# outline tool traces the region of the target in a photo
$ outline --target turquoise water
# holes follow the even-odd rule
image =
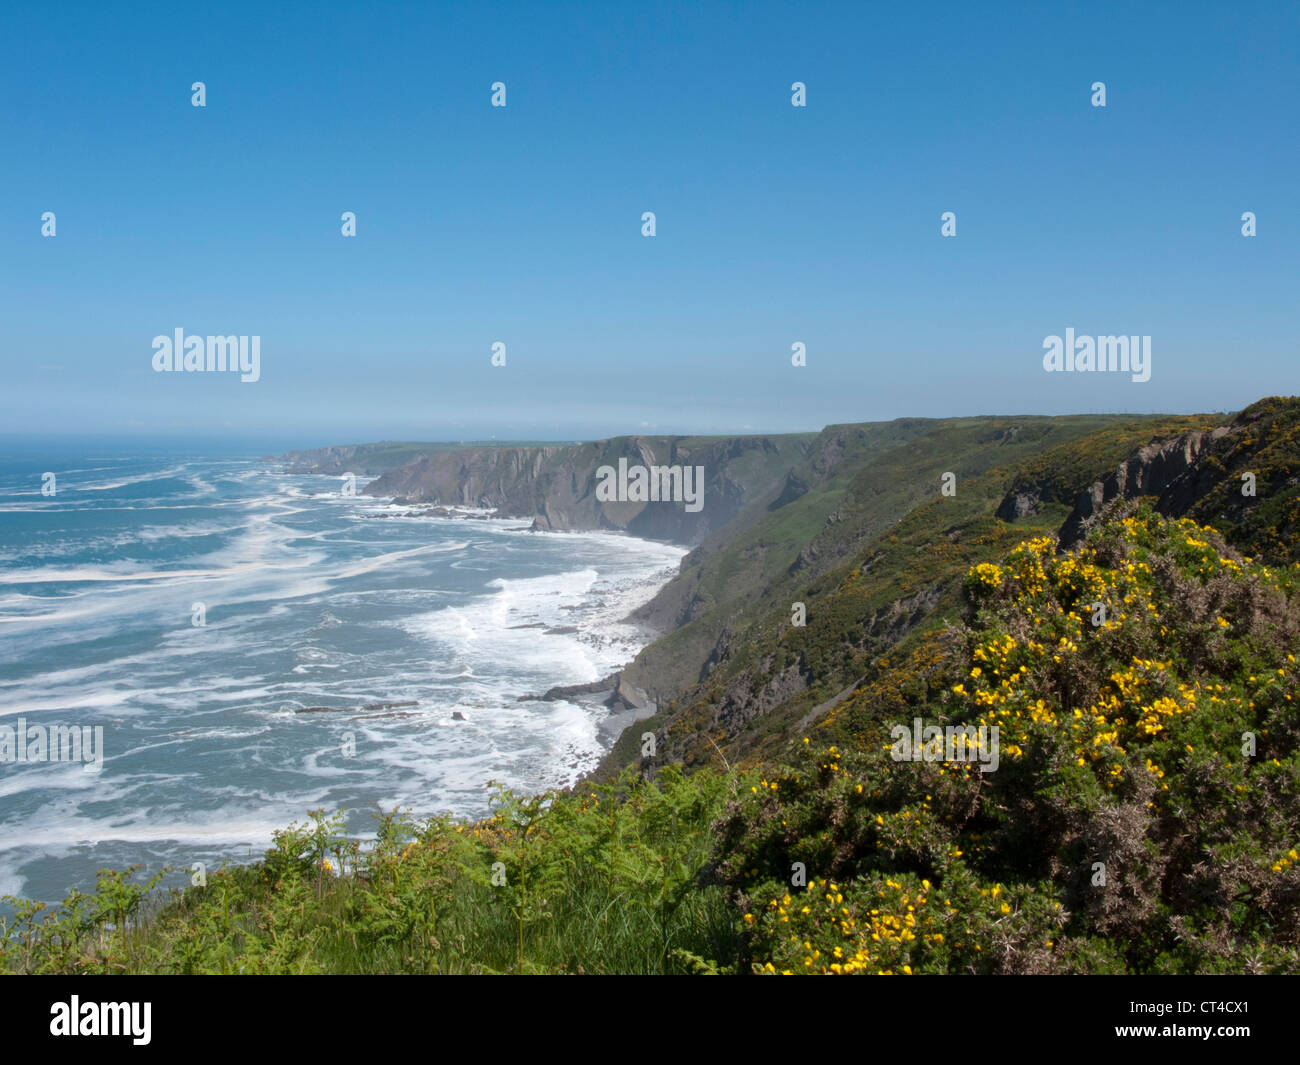
[[[215,457],[84,449],[0,457],[0,725],[103,727],[103,768],[70,761],[0,762],[0,892],[52,900],[93,883],[95,868],[143,863],[146,869],[246,859],[266,848],[272,832],[318,807],[349,810],[349,831],[366,833],[374,805],[473,815],[486,809],[490,779],[527,791],[568,784],[595,764],[607,746],[602,710],[569,702],[518,702],[518,696],[599,678],[628,660],[649,637],[620,620],[675,572],[682,549],[612,534],[531,534],[527,521],[405,517],[410,508],[342,492],[340,477],[287,475],[253,456]],[[56,495],[40,493],[45,472],[56,474]]]

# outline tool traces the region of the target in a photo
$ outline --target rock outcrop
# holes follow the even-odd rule
[[[1214,443],[1231,434],[1241,432],[1242,425],[1222,426],[1208,432],[1192,431],[1168,440],[1154,442],[1139,449],[1113,472],[1080,494],[1071,513],[1062,526],[1059,535],[1059,550],[1068,550],[1077,544],[1114,501],[1153,497],[1157,510],[1168,516],[1181,516],[1220,479],[1222,471],[1201,470],[1200,461]]]

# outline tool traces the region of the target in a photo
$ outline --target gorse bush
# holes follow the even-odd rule
[[[1294,970],[1300,962],[1300,873],[1294,853],[1300,834],[1300,723],[1294,654],[1300,622],[1300,566],[1277,571],[1236,555],[1213,532],[1144,511],[1104,527],[1079,552],[1055,558],[1048,538],[1023,543],[1000,564],[974,567],[968,577],[969,623],[931,636],[880,664],[876,677],[830,716],[823,729],[847,738],[846,746],[816,747],[785,772],[770,774],[732,807],[721,831],[714,872],[744,911],[752,960],[765,971],[900,972],[1172,972]],[[973,762],[893,760],[891,730],[916,716],[928,724],[998,727],[1001,761],[992,773]],[[810,875],[808,891],[791,890],[791,864],[802,861]]]
[[[132,874],[103,872],[95,895],[73,894],[55,911],[13,899],[0,942],[0,968],[22,972],[428,972],[825,973],[1274,972],[1300,969],[1300,711],[1294,650],[1300,641],[1300,564],[1275,569],[1235,553],[1214,531],[1141,510],[1101,527],[1079,551],[1058,556],[1052,538],[1030,539],[965,577],[965,622],[919,636],[878,660],[869,676],[776,763],[737,770],[627,772],[611,783],[527,798],[499,789],[490,816],[473,823],[379,813],[373,841],[350,840],[323,810],[279,833],[260,864],[218,870],[202,885],[162,898]],[[897,728],[911,733],[915,717],[928,726],[997,730],[997,761],[897,759]]]

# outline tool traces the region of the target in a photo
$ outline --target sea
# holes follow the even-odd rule
[[[72,889],[89,890],[99,868],[203,869],[260,858],[277,831],[319,809],[344,813],[348,834],[372,835],[377,810],[476,817],[488,811],[495,783],[528,794],[572,784],[594,767],[612,743],[608,709],[588,701],[519,699],[606,676],[630,660],[653,635],[624,619],[676,573],[684,549],[612,533],[532,533],[528,522],[470,510],[442,517],[347,490],[341,477],[291,474],[254,453],[206,455],[179,449],[79,445],[65,449],[0,451],[0,728],[73,726],[89,739],[102,727],[102,760],[65,761],[0,759],[0,893],[56,902]]]

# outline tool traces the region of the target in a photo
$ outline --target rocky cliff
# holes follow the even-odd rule
[[[364,493],[405,502],[494,508],[501,517],[531,518],[538,531],[618,530],[649,539],[696,545],[727,524],[749,502],[788,491],[790,470],[801,459],[813,434],[712,438],[630,436],[574,445],[466,448],[433,453],[388,472],[366,486]],[[622,501],[597,498],[603,468],[617,471],[621,460],[631,467],[701,468],[702,480],[697,509],[685,498],[656,501]]]
[[[1275,397],[1251,405],[1226,424],[1154,441],[1136,450],[1111,471],[1079,493],[1059,532],[1059,550],[1073,549],[1093,527],[1122,505],[1146,497],[1160,513],[1170,517],[1188,517],[1226,533],[1242,548],[1281,564],[1300,559],[1300,462],[1297,458],[1297,444],[1300,440],[1300,404]],[[1022,489],[1008,493],[999,509],[999,516],[1033,512],[1047,499]]]

